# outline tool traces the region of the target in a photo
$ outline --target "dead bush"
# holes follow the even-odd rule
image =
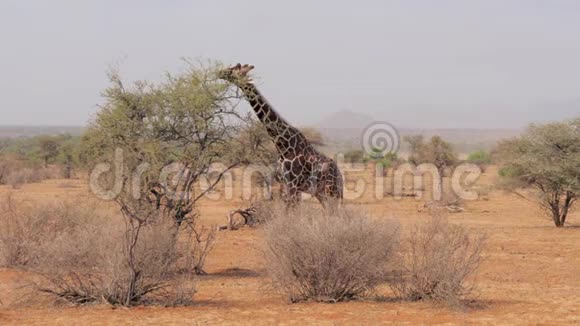
[[[410,300],[430,300],[451,303],[457,303],[472,291],[472,284],[467,284],[467,278],[475,272],[481,260],[482,250],[485,237],[481,235],[472,235],[463,227],[449,224],[445,218],[440,216],[433,216],[429,221],[415,225],[407,239],[403,242],[402,261],[402,271],[391,284],[392,290],[401,297]]]
[[[11,197],[8,197],[0,203],[0,223],[2,226],[0,229],[0,266],[6,267],[23,266],[28,264],[31,257],[30,251],[37,239],[38,235],[30,229],[32,225],[38,225],[44,223],[43,219],[37,216],[33,216],[27,215],[22,218],[15,213],[14,203]]]
[[[22,168],[15,170],[11,171],[6,175],[5,179],[7,183],[14,189],[18,189],[24,184],[34,182],[36,181],[37,175],[35,175],[34,170],[29,168]]]
[[[185,267],[187,272],[195,274],[206,274],[204,268],[206,259],[210,251],[212,250],[216,240],[217,232],[217,228],[213,227],[206,227],[204,226],[198,227],[194,225],[186,230],[186,243],[185,252],[187,253],[186,258],[186,263]]]
[[[24,202],[13,199],[11,195],[7,195],[0,202],[0,252],[0,265],[9,267],[32,268],[48,268],[63,263],[62,259],[72,260],[78,263],[87,264],[94,262],[94,257],[85,257],[89,244],[93,247],[98,244],[98,240],[91,241],[92,237],[99,237],[109,230],[100,230],[98,224],[107,225],[103,217],[97,213],[96,203],[89,200],[82,200],[82,205],[71,201],[44,204]],[[98,246],[94,251],[102,247]]]
[[[265,225],[265,259],[274,287],[285,295],[293,302],[308,300],[327,302],[338,302],[366,295],[380,283],[384,281],[391,267],[398,238],[398,226],[395,222],[374,220],[362,213],[347,209],[340,209],[330,215],[319,209],[301,207],[286,215],[285,210],[278,211]]]
[[[260,200],[253,203],[254,213],[247,223],[251,226],[260,225],[265,224],[271,219],[279,214],[285,210],[286,204],[279,198],[269,200]]]
[[[1,156],[0,157],[0,184],[8,184],[6,178],[10,172],[16,169],[20,166],[20,162],[17,158],[12,155],[3,155]]]
[[[25,171],[19,170],[20,171],[10,173],[4,178],[6,183],[12,187],[12,189],[19,189],[23,186],[22,185],[26,183],[26,175]]]
[[[454,192],[450,190],[446,191],[442,191],[440,200],[430,200],[418,205],[417,208],[418,212],[426,212],[433,215],[439,215],[451,213],[459,213],[465,211],[465,201],[459,196]]]
[[[100,207],[103,203],[88,199],[78,199],[74,201],[52,204],[26,204],[9,197],[2,201],[0,217],[0,249],[2,265],[34,271],[41,276],[41,280],[35,285],[37,289],[68,303],[83,304],[98,302],[120,305],[153,304],[170,305],[182,305],[191,303],[195,291],[191,273],[182,275],[184,260],[193,259],[200,269],[204,263],[188,256],[191,252],[183,251],[184,246],[178,245],[178,239],[172,236],[175,225],[171,219],[152,219],[145,223],[137,225],[124,218],[110,214]],[[194,253],[204,253],[203,262],[208,253],[200,249]],[[182,284],[185,278],[189,279]]]
[[[191,274],[176,277],[172,282],[172,286],[167,288],[157,296],[157,302],[163,303],[161,304],[166,307],[170,307],[191,306],[194,302],[193,297],[196,292],[196,278]]]
[[[241,208],[234,210],[230,210],[227,215],[227,224],[219,227],[220,230],[237,230],[244,226],[248,226],[253,227],[264,224],[273,217],[276,216],[277,212],[284,209],[285,205],[280,199],[273,199],[269,200],[261,200],[253,201],[249,208]]]
[[[6,170],[0,171],[0,184],[6,184],[12,186],[13,189],[19,189],[24,184],[41,182],[43,180],[60,178],[62,175],[56,168],[52,167],[44,168],[46,167],[31,167],[19,165],[12,165],[5,163],[5,165],[0,166],[0,170],[6,167]],[[12,166],[8,170],[7,166]]]
[[[174,251],[174,247],[166,237],[161,238],[157,235],[163,232],[162,228],[157,226],[144,230],[136,249],[130,253],[126,251],[128,243],[116,239],[117,252],[106,252],[110,255],[92,270],[77,266],[70,266],[66,269],[61,267],[57,273],[44,273],[45,279],[44,284],[38,284],[38,289],[42,292],[48,293],[65,302],[78,305],[90,303],[103,302],[108,304],[129,306],[143,304],[158,304],[167,306],[191,304],[195,291],[194,282],[182,283],[185,278],[177,274],[177,255]]]

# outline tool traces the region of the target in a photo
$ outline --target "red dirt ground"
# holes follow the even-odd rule
[[[467,202],[465,212],[450,215],[451,222],[486,232],[488,237],[484,261],[475,278],[477,282],[477,295],[467,307],[459,310],[424,302],[415,303],[384,299],[331,304],[309,303],[290,304],[284,298],[269,290],[260,252],[261,233],[259,229],[244,228],[240,230],[219,232],[215,249],[209,256],[206,268],[209,275],[200,277],[195,306],[179,308],[139,307],[129,309],[106,306],[66,307],[50,305],[21,306],[12,302],[24,291],[19,286],[29,277],[24,273],[8,269],[0,269],[0,325],[31,324],[86,325],[121,324],[247,324],[260,325],[283,324],[311,324],[330,325],[353,324],[456,324],[547,325],[580,324],[580,215],[577,211],[570,218],[568,227],[559,230],[532,205],[512,195],[496,191],[491,193],[488,200]],[[418,200],[408,198],[396,201],[390,198],[354,202],[377,216],[398,218],[404,228],[414,221],[428,216],[417,211]],[[59,198],[71,198],[87,192],[86,187],[81,181],[52,180],[39,184],[26,185],[15,191],[16,196],[38,200],[51,200]],[[206,201],[201,208],[205,224],[224,224],[227,210],[242,206],[242,202]],[[377,294],[389,298],[389,289],[380,289]],[[62,183],[75,184],[74,188],[62,187]],[[0,193],[10,191],[9,187],[0,187]]]

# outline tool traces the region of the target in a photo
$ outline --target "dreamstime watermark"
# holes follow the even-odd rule
[[[433,164],[426,163],[416,166],[409,163],[400,164],[392,169],[385,169],[381,162],[359,163],[345,163],[344,153],[337,153],[336,160],[344,180],[344,199],[354,201],[362,198],[379,200],[388,195],[397,200],[408,196],[423,200],[428,192],[433,200],[440,200],[444,192],[441,171]],[[272,197],[272,186],[278,167],[253,164],[230,169],[225,164],[215,163],[208,167],[204,173],[193,179],[197,183],[187,188],[189,192],[201,193],[207,200],[233,200],[237,199],[250,200],[260,191],[265,199]],[[90,173],[89,186],[92,193],[103,200],[113,200],[125,191],[137,200],[143,195],[144,177],[151,169],[151,164],[144,162],[138,165],[130,172],[125,165],[123,149],[117,148],[112,163],[99,163]],[[400,137],[396,128],[386,122],[376,122],[364,129],[361,139],[361,146],[369,157],[383,157],[388,154],[396,154],[400,148]],[[471,189],[482,173],[479,166],[469,163],[461,163],[452,169],[446,185],[455,196],[464,200],[474,200],[478,198],[477,192]],[[158,173],[157,183],[163,187],[165,196],[171,199],[183,198],[184,194],[179,185],[193,173],[183,163],[175,162],[161,168]],[[430,191],[426,191],[427,179],[432,181]],[[312,187],[315,188],[317,181],[314,177]],[[311,196],[305,193],[302,198],[306,199]],[[215,176],[219,176],[219,183],[215,180]],[[104,186],[103,179],[108,181]]]
[[[385,169],[381,163],[344,163],[344,156],[339,154],[338,163],[345,181],[344,192],[344,200],[355,200],[363,198],[383,199],[388,195],[396,199],[412,196],[418,199],[423,199],[426,193],[430,193],[433,200],[442,199],[443,185],[436,180],[442,180],[440,173],[435,165],[426,163],[416,166],[409,163],[401,164],[389,171]],[[266,199],[272,195],[272,185],[276,171],[274,166],[253,165],[243,166],[230,170],[223,164],[217,163],[210,166],[208,174],[198,177],[195,189],[209,200],[231,200],[238,199],[249,200],[260,191]],[[100,163],[90,173],[89,185],[91,192],[99,198],[112,201],[124,191],[128,191],[137,200],[143,193],[143,176],[150,168],[150,164],[142,163],[129,173],[125,173],[122,151],[117,149],[113,163]],[[453,194],[464,200],[476,200],[479,194],[471,189],[483,171],[473,163],[462,163],[452,169],[448,184]],[[165,195],[172,199],[179,198],[184,194],[175,190],[180,181],[189,172],[182,163],[172,163],[162,168],[159,173],[159,182],[165,189]],[[210,179],[212,174],[221,175],[221,179],[215,188],[211,189],[215,180]],[[426,191],[427,179],[432,181],[431,191]],[[106,177],[113,181],[104,186],[102,179]],[[303,194],[304,199],[310,198],[309,194]]]
[[[379,155],[382,157],[388,154],[394,154],[398,153],[400,146],[400,137],[396,128],[392,125],[386,122],[374,122],[366,127],[363,132],[361,139],[361,148],[369,155]]]

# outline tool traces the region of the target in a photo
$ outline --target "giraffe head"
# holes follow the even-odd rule
[[[224,69],[218,72],[218,78],[228,81],[237,85],[248,83],[252,83],[252,80],[248,74],[255,66],[246,64],[242,65],[239,63],[234,66]]]

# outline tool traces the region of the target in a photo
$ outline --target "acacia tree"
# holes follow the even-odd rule
[[[225,173],[246,161],[252,151],[242,147],[237,137],[246,124],[247,117],[237,113],[236,107],[240,100],[227,86],[216,78],[217,65],[206,67],[188,63],[186,72],[178,75],[167,75],[164,81],[156,84],[145,81],[139,81],[126,88],[117,72],[110,73],[111,86],[103,92],[105,101],[83,137],[80,154],[83,163],[92,171],[91,184],[94,189],[115,189],[115,184],[120,184],[122,191],[103,192],[116,201],[127,221],[127,263],[134,283],[138,282],[138,265],[131,253],[139,241],[140,230],[145,226],[163,219],[172,219],[174,226],[170,234],[176,241],[179,230],[185,229],[198,247],[213,239],[212,230],[205,238],[201,234],[204,230],[197,227],[196,222],[199,215],[197,204],[204,195],[215,188]],[[199,181],[217,166],[219,171],[207,187],[200,187]],[[103,163],[116,168],[115,173],[95,173]],[[198,273],[202,272],[200,265],[193,262]],[[199,258],[204,259],[206,252]]]
[[[362,163],[366,162],[367,158],[364,151],[360,149],[353,149],[346,151],[344,154],[344,158],[345,162],[352,163]]]
[[[41,136],[38,140],[40,154],[43,160],[45,167],[48,167],[49,162],[58,156],[59,152],[60,145],[59,141],[56,137],[48,136]]]
[[[557,227],[563,227],[573,205],[580,195],[580,117],[569,121],[539,125],[531,125],[522,136],[500,142],[494,153],[494,157],[500,164],[501,185],[521,197],[530,200],[534,199],[538,204],[548,212]],[[531,188],[533,197],[521,190],[526,188]]]
[[[242,155],[248,157],[248,163],[256,164],[265,168],[263,171],[269,175],[259,175],[259,183],[263,184],[269,191],[273,190],[272,188],[275,183],[281,184],[282,177],[281,172],[278,168],[278,163],[279,155],[270,137],[261,122],[255,119],[252,119],[249,124],[239,135],[239,137],[235,140],[238,141],[243,145],[239,147],[241,151],[248,151],[250,152]]]
[[[408,161],[416,165],[420,163],[423,147],[425,146],[424,141],[424,137],[421,135],[412,135],[408,136],[404,136],[403,141],[407,143],[409,147],[409,154]]]
[[[436,180],[439,184],[442,190],[443,177],[446,169],[454,165],[457,161],[457,157],[451,145],[439,136],[434,136],[427,142],[425,142],[423,136],[408,136],[403,139],[409,144],[410,150],[409,161],[414,164],[431,163],[437,168],[439,176],[439,180]]]
[[[487,151],[483,150],[478,150],[469,154],[469,155],[466,161],[477,165],[483,170],[485,170],[490,163],[491,165],[491,156]]]

